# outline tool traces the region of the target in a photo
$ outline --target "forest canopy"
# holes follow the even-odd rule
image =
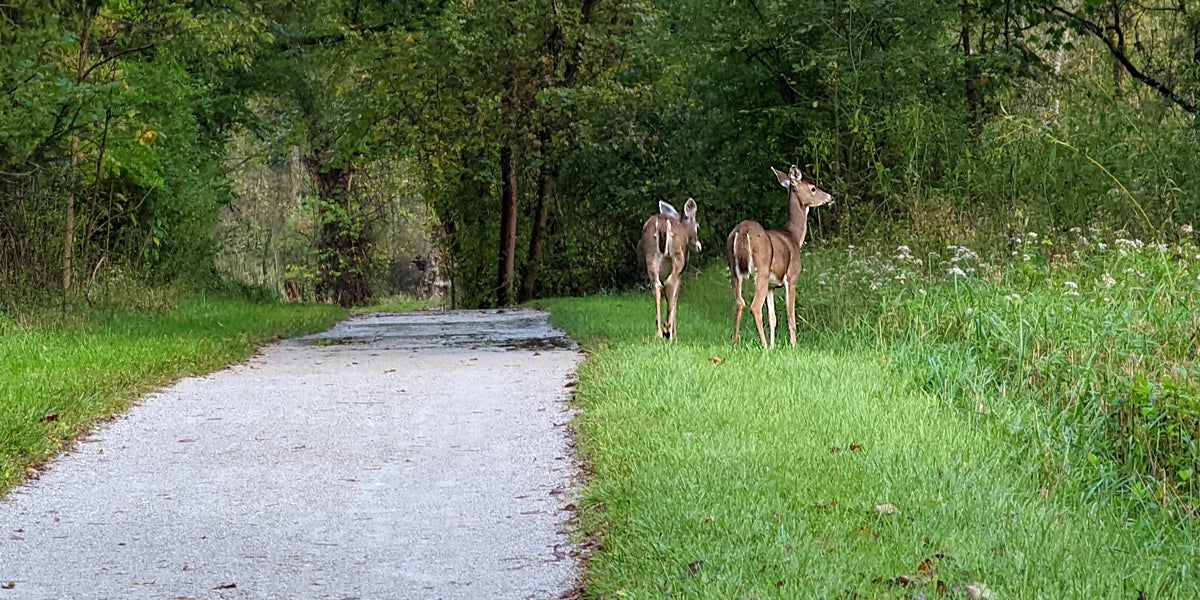
[[[358,306],[395,288],[406,272],[435,259],[451,278],[455,305],[500,306],[537,297],[593,293],[641,282],[634,249],[641,224],[661,200],[680,204],[692,196],[699,206],[704,261],[719,263],[725,234],[742,218],[782,224],[787,206],[768,167],[795,165],[839,201],[813,219],[811,240],[867,240],[914,234],[936,241],[1001,242],[1009,231],[1096,225],[1144,236],[1189,225],[1200,210],[1195,112],[1200,75],[1200,3],[1069,0],[904,0],[512,0],[317,0],[311,1],[11,0],[0,9],[0,307],[91,300],[131,286],[217,286],[233,280],[301,298]]]

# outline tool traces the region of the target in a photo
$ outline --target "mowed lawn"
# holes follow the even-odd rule
[[[782,297],[779,293],[779,347],[762,350],[747,312],[739,346],[731,349],[732,297],[723,265],[697,273],[691,268],[682,285],[677,341],[655,340],[653,300],[649,292],[547,301],[554,323],[578,339],[589,353],[577,390],[579,443],[589,477],[580,502],[584,530],[596,550],[586,568],[587,598],[697,597],[702,598],[1200,598],[1196,527],[1155,513],[1119,511],[1111,504],[1040,487],[1024,441],[996,421],[963,412],[944,400],[921,391],[872,336],[817,331],[820,324],[799,323],[799,346],[788,347]]]

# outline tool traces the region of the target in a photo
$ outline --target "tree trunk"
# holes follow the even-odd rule
[[[74,133],[71,138],[69,164],[70,162],[70,188],[68,194],[65,215],[62,284],[62,290],[63,294],[61,308],[64,316],[66,312],[67,302],[71,287],[75,221],[75,214],[77,170],[79,161],[80,142],[78,133]],[[89,39],[87,35],[87,29],[88,23],[85,23],[80,34],[80,46],[77,67],[77,77],[76,84],[82,84],[87,72],[86,64],[89,50]]]
[[[497,292],[497,301],[499,306],[507,306],[512,303],[515,274],[515,266],[517,211],[517,179],[512,146],[506,145],[500,150],[500,167],[502,179],[501,211]]]
[[[62,275],[62,299],[61,309],[65,316],[68,297],[71,289],[72,279],[72,267],[75,221],[75,172],[78,166],[79,139],[78,135],[72,135],[70,147],[70,157],[71,175],[65,214],[65,224]]]
[[[961,29],[960,38],[963,50],[965,78],[964,83],[969,122],[973,129],[979,122],[979,108],[980,102],[977,84],[977,77],[974,58],[972,54],[971,41],[971,7],[970,0],[962,0],[960,4],[961,14]]]
[[[362,306],[370,298],[370,286],[368,280],[370,245],[361,222],[362,217],[351,196],[355,168],[351,165],[343,167],[322,167],[315,169],[314,178],[319,196],[323,202],[318,211],[320,228],[317,239],[318,279],[315,286],[318,297],[347,307]],[[314,159],[309,163],[311,168],[320,159]]]
[[[542,262],[542,252],[545,236],[549,199],[554,193],[556,181],[552,166],[547,162],[543,162],[539,172],[534,219],[532,227],[527,261],[524,267],[519,301],[525,302],[533,299],[536,285],[537,274]]]

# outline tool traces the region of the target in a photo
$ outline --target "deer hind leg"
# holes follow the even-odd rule
[[[667,322],[668,337],[675,340],[676,334],[676,326],[677,304],[684,261],[684,257],[675,257],[672,262],[672,271],[668,277],[666,283],[666,287],[668,311]]]
[[[732,340],[732,345],[736,345],[739,338],[740,323],[744,309],[746,305],[743,296],[742,284],[743,280],[737,273],[736,268],[732,268],[730,272],[731,285],[735,298],[735,325]]]
[[[769,288],[769,274],[758,271],[755,275],[755,288],[754,297],[751,303],[750,310],[755,321],[761,344],[765,347],[768,347],[763,325],[763,320],[762,309],[767,297]]]
[[[663,284],[660,280],[658,265],[651,264],[648,268],[648,274],[652,284],[655,302],[656,336],[663,337],[662,311],[661,306]]]
[[[768,320],[770,333],[769,338],[770,347],[775,347],[775,336],[777,324],[774,296],[774,290],[769,290],[767,303],[768,307]]]

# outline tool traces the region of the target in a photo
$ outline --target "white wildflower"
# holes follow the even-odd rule
[[[948,274],[957,277],[965,277],[966,273],[960,268],[956,266],[951,268],[947,272]]]
[[[1115,279],[1107,272],[1104,272],[1101,277],[1101,281],[1105,288],[1109,288],[1113,287],[1116,283]]]
[[[919,288],[918,291],[919,294],[923,296],[927,294],[926,290],[922,288]]]
[[[1097,244],[1098,249],[1102,251],[1106,250],[1108,247],[1107,243],[1101,242]]]
[[[1038,233],[1033,231],[1032,231],[1026,233],[1026,235],[1029,239],[1033,240],[1038,238]]]
[[[1193,232],[1193,228],[1191,224],[1186,224],[1181,227],[1181,229],[1182,233],[1187,234],[1192,234]]]
[[[1021,295],[1014,293],[1009,295],[1005,296],[1005,300],[1014,303],[1020,303],[1021,299]]]
[[[965,316],[970,316],[974,314],[975,310],[973,307],[967,307],[964,312]]]
[[[1070,289],[1077,289],[1078,287],[1077,283],[1072,281],[1067,280],[1069,281],[1064,281],[1064,286]]]
[[[1031,256],[1028,254],[1023,254],[1021,259],[1025,262],[1029,262],[1031,260]]]
[[[1069,233],[1082,234],[1082,231],[1080,227],[1073,227],[1069,229]]]

